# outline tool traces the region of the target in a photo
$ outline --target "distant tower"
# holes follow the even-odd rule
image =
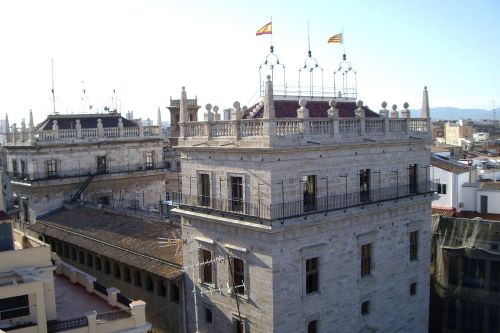
[[[178,139],[180,133],[179,122],[192,122],[198,120],[197,114],[200,107],[197,103],[197,96],[193,99],[187,99],[187,95],[184,87],[182,87],[181,98],[176,100],[170,98],[170,106],[166,107],[170,110],[170,125],[169,140],[172,145],[177,145]],[[181,104],[185,105],[184,115],[185,119],[180,120],[181,112]]]

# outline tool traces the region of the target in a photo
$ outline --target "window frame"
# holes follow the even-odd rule
[[[46,160],[47,173],[47,177],[49,178],[53,178],[58,176],[57,164],[57,160],[53,159],[48,159],[50,160]]]
[[[305,262],[305,294],[308,295],[319,293],[320,287],[320,256],[306,258],[304,264]],[[313,268],[309,268],[309,263],[315,263]],[[312,285],[309,284],[311,280]]]
[[[303,201],[303,211],[308,212],[317,210],[317,194],[318,196],[317,178],[318,178],[316,174],[310,174],[308,175],[302,176],[301,185],[302,183]]]
[[[419,230],[414,230],[409,233],[409,261],[418,261],[419,237]]]
[[[96,173],[98,174],[102,174],[107,173],[107,160],[106,155],[100,155],[96,156]]]
[[[361,314],[362,316],[366,316],[370,314],[370,300],[366,300],[361,303]]]
[[[147,151],[145,152],[144,153],[144,166],[146,170],[149,170],[154,169],[154,151]]]
[[[372,246],[372,242],[369,243],[361,244],[360,249],[361,275],[361,277],[371,276],[372,274],[372,259],[373,255]]]

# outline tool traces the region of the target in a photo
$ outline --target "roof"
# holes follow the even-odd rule
[[[97,128],[97,120],[101,119],[104,128],[112,128],[118,126],[118,119],[121,117],[124,127],[138,127],[137,123],[122,117],[120,113],[114,113],[112,114],[84,114],[50,115],[42,122],[36,126],[36,130],[52,130],[53,121],[56,120],[60,130],[69,129],[74,129],[76,125],[76,119],[80,120],[81,128]]]
[[[181,249],[174,245],[165,247],[159,247],[157,237],[174,238],[173,233],[180,233],[180,228],[158,221],[150,221],[109,211],[81,206],[73,206],[64,208],[40,219],[34,224],[28,227],[32,231],[60,240],[70,243],[117,261],[128,264],[142,270],[170,279],[176,278],[182,274],[182,262]]]
[[[480,191],[500,191],[500,182],[482,182],[480,187],[479,190]]]
[[[453,160],[446,159],[440,156],[433,154],[431,157],[431,165],[440,169],[450,172],[458,174],[464,173],[474,169],[474,168],[459,162],[457,162]]]
[[[297,111],[300,107],[297,100],[274,100],[275,114],[276,118],[297,118]],[[328,100],[324,100],[320,101],[308,101],[306,107],[309,111],[309,116],[312,118],[326,118],[328,109],[330,108]],[[356,102],[352,101],[337,101],[336,107],[339,111],[339,117],[355,117]],[[259,103],[256,103],[245,111],[243,117],[245,119],[258,118],[262,118],[263,114],[263,104]],[[362,107],[365,111],[365,117],[380,117],[380,115],[374,112],[367,107]],[[252,117],[251,113],[254,113]]]

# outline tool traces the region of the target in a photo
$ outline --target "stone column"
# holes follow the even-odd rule
[[[32,142],[35,138],[35,130],[34,126],[32,110],[30,108],[29,119],[29,141]]]
[[[204,113],[205,129],[205,136],[206,134],[207,138],[211,138],[212,136],[211,130],[212,124],[212,123],[214,120],[214,116],[212,112],[211,113],[212,107],[213,106],[209,103],[205,105],[206,112]]]
[[[111,306],[117,306],[117,295],[120,291],[119,289],[112,287],[108,288],[107,287],[108,304]]]
[[[392,107],[392,111],[390,113],[390,118],[399,118],[399,115],[397,110],[397,106],[395,103]]]
[[[10,129],[8,117],[8,114],[6,114],[5,117],[5,128],[6,138],[6,142],[10,142],[12,141],[10,133]]]
[[[331,135],[334,136],[338,135],[339,131],[339,110],[336,108],[337,102],[335,99],[330,99],[329,104],[330,108],[327,110],[327,114],[331,124]]]
[[[27,137],[26,132],[26,125],[25,120],[23,117],[21,124],[21,141],[25,142]]]
[[[76,119],[76,124],[75,126],[76,130],[76,134],[77,138],[82,138],[82,130],[81,123],[79,119]]]
[[[355,117],[360,120],[360,134],[363,138],[365,136],[366,132],[366,126],[365,111],[363,107],[363,102],[360,100],[356,103],[357,107],[355,110]]]
[[[271,76],[269,74],[265,83],[264,109],[263,116],[263,134],[269,136],[275,136],[276,132],[276,122],[273,93],[273,84],[271,80]]]
[[[220,121],[221,119],[221,115],[218,113],[219,109],[219,108],[216,104],[213,108],[214,114],[214,121]]]
[[[180,106],[179,124],[178,122],[179,128],[179,137],[181,138],[185,138],[185,132],[184,123],[188,121],[188,117],[189,117],[188,113],[188,109],[187,94],[185,90],[185,87],[183,85],[181,93]]]
[[[384,135],[388,135],[389,131],[389,110],[386,109],[387,105],[387,101],[383,101],[381,105],[383,109],[379,111],[379,113],[383,118],[384,116]]]
[[[427,129],[429,136],[432,136],[432,125],[430,115],[429,101],[427,88],[425,85],[423,93],[422,109],[422,113],[421,117],[426,119],[427,123]]]
[[[309,111],[306,107],[307,103],[306,99],[303,98],[299,100],[300,109],[297,109],[297,117],[298,119],[302,119],[302,121],[299,125],[299,131],[304,135],[309,135],[311,134],[310,127],[309,115]]]
[[[130,305],[129,305],[133,312],[134,324],[135,327],[139,327],[144,325],[146,324],[145,311],[146,304],[145,302],[140,300],[138,300],[131,302]]]
[[[235,101],[233,105],[234,109],[231,116],[231,126],[233,127],[232,131],[234,135],[237,140],[240,139],[240,121],[242,117],[242,112],[239,101]]]
[[[54,133],[54,139],[57,140],[59,139],[59,129],[57,120],[53,120],[53,123],[52,130]]]
[[[97,119],[97,134],[99,138],[103,138],[104,136],[104,130],[101,118]]]
[[[142,121],[142,119],[139,119],[138,129],[139,133],[139,137],[144,137],[144,129]]]
[[[13,140],[11,141],[16,142],[17,142],[17,130],[16,123],[13,123],[12,128],[12,134]]]
[[[88,332],[91,333],[95,333],[97,330],[97,324],[96,320],[97,312],[94,310],[92,311],[84,313],[88,320]]]
[[[118,118],[118,124],[117,124],[119,135],[120,137],[124,136],[124,127],[122,118],[120,118],[122,117]]]
[[[405,110],[401,111],[401,117],[405,119],[406,121],[406,132],[409,133],[411,129],[411,114],[409,108],[408,110],[409,105],[406,101],[403,106]]]

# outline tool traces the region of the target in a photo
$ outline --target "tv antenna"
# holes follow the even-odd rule
[[[54,65],[53,58],[51,58],[51,65],[52,83],[52,91],[51,89],[52,95],[53,109],[53,113],[56,114],[55,97],[54,80]]]

